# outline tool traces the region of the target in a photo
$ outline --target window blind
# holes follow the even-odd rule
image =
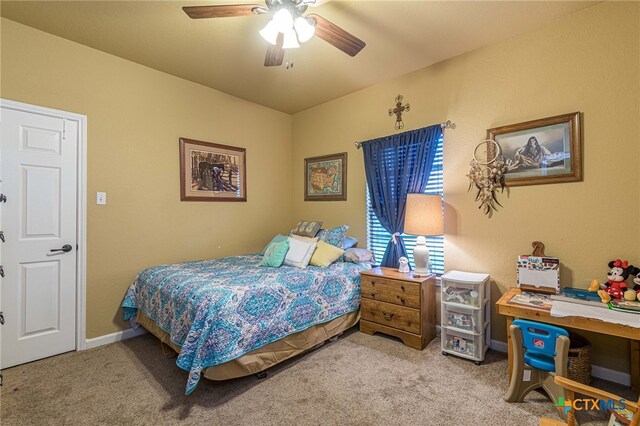
[[[367,188],[367,195],[366,199],[367,207],[367,246],[375,255],[376,263],[381,261],[391,236],[381,225],[371,207],[369,192]],[[437,146],[433,166],[426,186],[424,192],[428,194],[443,195],[443,136],[441,136]],[[444,236],[426,236],[428,246],[430,255],[430,271],[438,275],[444,273]],[[416,242],[417,236],[407,235],[402,235],[408,254],[409,261],[414,265],[413,252]]]

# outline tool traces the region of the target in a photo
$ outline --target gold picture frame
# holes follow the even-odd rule
[[[180,201],[247,201],[246,166],[246,149],[184,138],[179,138],[180,158],[180,184],[181,190]]]
[[[487,139],[495,140],[500,146],[506,163],[505,183],[510,187],[519,186],[582,181],[582,141],[580,112],[570,113],[521,123],[493,128],[487,130]]]
[[[305,179],[304,190],[304,201],[347,201],[347,152],[341,153],[309,158],[304,158],[304,175]]]

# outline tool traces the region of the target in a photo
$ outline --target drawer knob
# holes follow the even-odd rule
[[[375,300],[375,293],[371,293],[371,298],[374,298]]]
[[[405,304],[405,299],[404,298],[400,298],[401,303],[404,304]]]
[[[382,312],[385,319],[389,321],[393,319],[394,314],[392,313],[384,312],[384,311]]]
[[[405,291],[405,287],[403,286],[401,286],[401,290],[404,292]]]

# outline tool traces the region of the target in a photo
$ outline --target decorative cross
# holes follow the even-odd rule
[[[395,99],[396,105],[394,109],[389,109],[388,114],[390,116],[396,115],[396,122],[394,127],[396,130],[400,130],[404,128],[404,124],[402,120],[402,113],[410,111],[410,104],[408,103],[402,106],[403,96],[399,94]]]

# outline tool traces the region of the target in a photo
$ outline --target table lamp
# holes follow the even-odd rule
[[[425,236],[443,235],[443,220],[442,195],[434,195],[415,193],[407,195],[405,214],[404,234],[418,235],[416,245],[413,251],[415,267],[413,275],[417,277],[429,275],[429,251],[426,245],[426,240]]]

